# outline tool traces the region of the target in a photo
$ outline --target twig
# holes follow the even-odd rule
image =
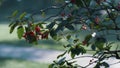
[[[60,9],[66,6],[67,4],[66,3],[64,4],[63,5],[59,7],[55,6],[51,6],[47,8],[41,10],[33,13],[32,13],[31,17],[32,16],[39,12],[40,13],[44,12],[50,9],[52,10],[53,9]]]
[[[100,60],[97,60],[85,66],[84,68],[86,68],[93,64],[94,63],[95,63]]]
[[[96,58],[98,57],[92,56],[78,56],[80,57],[76,57],[72,59],[66,60],[69,61],[74,60],[80,58],[86,58],[87,57]]]

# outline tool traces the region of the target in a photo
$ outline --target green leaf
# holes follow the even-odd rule
[[[24,12],[19,16],[21,17],[19,17],[21,21],[23,18],[24,18],[27,13],[25,12]]]
[[[65,27],[70,30],[74,30],[74,27],[71,25],[66,25]]]
[[[101,37],[97,37],[99,38],[96,38],[95,42],[95,46],[100,50],[103,50],[104,48],[104,44],[106,41],[106,39]]]
[[[43,26],[44,22],[40,22],[37,24],[35,24],[40,26],[40,28],[45,28]]]
[[[73,44],[68,44],[63,46],[66,48],[67,47],[71,47],[72,45]]]
[[[73,40],[74,43],[76,43],[80,40],[78,39]]]
[[[110,46],[116,42],[110,42],[110,44],[109,42],[107,46]]]
[[[89,36],[88,34],[85,38],[85,39],[87,42],[90,41],[91,37],[92,39],[91,33]]]
[[[66,50],[64,53],[57,56],[57,59],[63,56],[68,52]]]
[[[71,37],[71,35],[68,35],[66,37],[68,41]]]
[[[24,33],[24,29],[23,26],[19,26],[17,29],[17,34],[19,39],[21,39]]]
[[[79,6],[83,6],[82,2],[80,1],[82,0],[76,0],[76,5]]]
[[[73,53],[71,53],[71,58],[74,58],[75,56],[75,54]]]
[[[103,49],[104,43],[103,42],[97,41],[96,40],[95,45],[99,50],[103,50],[104,48]]]
[[[95,66],[94,68],[100,68],[100,62],[98,62]]]
[[[106,67],[104,68],[109,68],[110,67],[108,63],[104,62],[101,64]]]
[[[45,17],[45,12],[43,10],[41,16],[44,17]]]
[[[10,34],[13,32],[15,28],[18,24],[19,23],[14,23],[10,28]]]
[[[91,44],[91,49],[94,50],[96,50],[96,46],[93,44],[92,46]]]
[[[10,28],[14,23],[15,22],[11,22],[9,25]]]
[[[55,23],[56,22],[51,22],[47,27],[48,29],[52,29],[54,27]]]
[[[48,68],[53,68],[55,64],[50,64]]]
[[[64,58],[61,58],[58,62],[59,65],[63,65],[65,62],[66,57],[62,57]]]
[[[18,14],[18,10],[17,10],[12,13],[12,17],[14,17]]]
[[[53,28],[50,32],[50,36],[55,40],[57,40],[57,35],[54,29]]]
[[[80,46],[79,50],[82,51],[79,53],[83,54],[86,53],[86,49],[85,51],[84,47]]]
[[[85,51],[84,47],[80,46],[81,43],[80,43],[76,45],[75,46],[70,48],[71,53],[71,57],[74,58],[76,56],[74,55],[79,55],[81,53],[82,54],[86,53],[86,49]]]

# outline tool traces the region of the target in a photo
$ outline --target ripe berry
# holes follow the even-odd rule
[[[28,32],[28,35],[33,36],[35,36],[34,32],[30,31],[32,32]]]
[[[26,40],[27,38],[27,34],[26,32],[23,36]]]
[[[48,33],[45,33],[41,35],[42,40],[43,39],[47,39],[48,37]]]
[[[40,32],[40,27],[37,25],[35,28],[36,33],[37,32]]]

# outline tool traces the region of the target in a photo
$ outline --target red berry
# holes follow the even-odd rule
[[[41,35],[42,40],[43,39],[47,39],[48,37],[48,33],[45,33]]]
[[[35,29],[36,32],[40,32],[40,27],[38,26],[36,26]]]
[[[27,34],[26,32],[23,36],[26,40],[27,37]]]
[[[34,32],[30,31],[32,32],[28,32],[28,35],[33,36],[35,36]]]

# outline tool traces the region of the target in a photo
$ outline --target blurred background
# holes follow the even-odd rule
[[[0,0],[0,68],[47,68],[49,64],[50,64],[52,60],[56,59],[56,56],[62,52],[63,52],[64,48],[62,45],[67,42],[64,41],[64,40],[60,42],[56,42],[56,41],[50,39],[48,40],[39,40],[39,41],[38,45],[35,45],[27,43],[24,39],[18,39],[16,32],[15,30],[11,35],[9,32],[10,28],[8,26],[10,22],[8,18],[12,13],[13,11],[18,10],[19,10],[20,13],[24,12],[28,12],[26,13],[31,14],[37,11],[38,11],[38,13],[34,16],[35,20],[36,21],[40,21],[42,19],[39,12],[40,11],[40,9],[46,8],[53,4],[54,4],[53,0]],[[47,11],[46,15],[49,16],[52,14],[55,14],[57,10],[52,10],[54,11]],[[85,35],[88,33],[83,34],[82,33],[80,34]],[[112,41],[114,40],[110,37],[109,39],[113,40]],[[112,48],[116,48],[116,46]],[[82,37],[83,39],[83,36]]]
[[[18,10],[22,13],[23,12],[28,12],[26,13],[31,14],[37,11],[38,11],[37,15],[35,16],[36,21],[41,19],[39,12],[41,8],[42,9],[48,7],[52,4],[53,4],[52,0],[0,0],[0,68],[47,68],[49,63],[49,62],[50,61],[46,62],[48,58],[49,61],[50,60],[52,59],[48,57],[47,56],[50,56],[46,54],[52,54],[50,53],[60,51],[64,50],[63,45],[62,47],[62,43],[59,43],[55,41],[51,40],[40,40],[38,45],[35,45],[27,43],[24,39],[19,40],[17,36],[16,31],[15,31],[11,34],[10,35],[9,30],[10,28],[8,26],[10,22],[8,18],[12,13],[13,11]],[[48,11],[47,14],[48,16],[53,13],[55,13],[55,10],[54,12],[52,11]],[[42,60],[40,59],[45,59],[44,57],[46,57],[46,58],[46,60]],[[53,57],[55,56],[51,56]],[[54,59],[56,58],[52,58]],[[44,58],[41,58],[42,57]]]

